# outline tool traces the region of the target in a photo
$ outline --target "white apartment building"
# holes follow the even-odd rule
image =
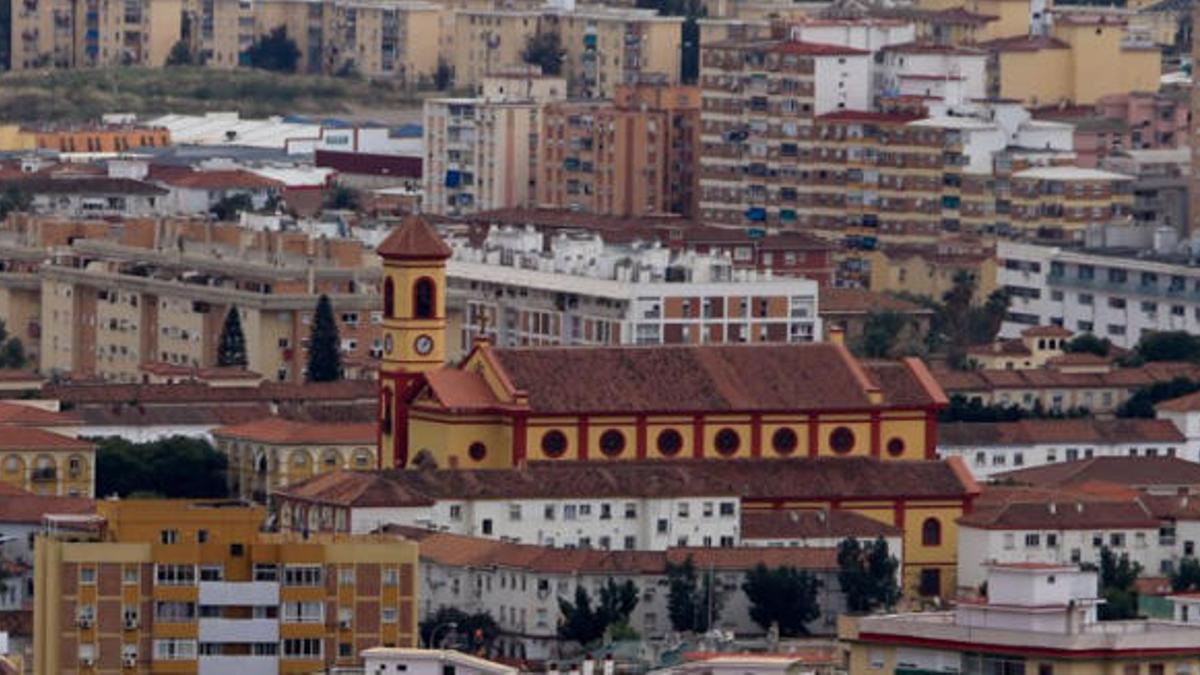
[[[419,616],[424,620],[446,605],[469,613],[487,612],[497,620],[500,630],[497,647],[505,657],[542,660],[558,655],[557,625],[561,615],[559,600],[574,601],[576,589],[582,586],[594,601],[610,579],[620,585],[631,580],[638,590],[638,603],[630,617],[630,626],[645,640],[661,640],[672,632],[668,609],[666,564],[681,564],[690,557],[700,577],[710,577],[722,601],[714,616],[714,628],[745,636],[761,636],[766,632],[749,618],[750,605],[742,588],[746,573],[760,562],[770,567],[789,566],[813,572],[822,583],[817,600],[823,613],[808,626],[811,633],[832,633],[837,615],[844,609],[844,599],[837,581],[836,550],[827,548],[772,548],[736,549],[673,548],[663,551],[569,551],[393,527],[389,532],[417,540],[421,551]]]
[[[1001,241],[996,249],[999,260],[998,284],[1010,291],[1013,300],[1000,334],[1011,338],[1030,325],[1058,325],[1080,333],[1091,333],[1123,348],[1131,348],[1147,332],[1179,330],[1200,333],[1200,267],[1190,264],[1185,255],[1167,253],[1159,254],[1140,247],[1128,247],[1078,250]]]
[[[960,457],[978,481],[1009,470],[1099,457],[1176,456],[1194,461],[1198,461],[1197,448],[1174,422],[1167,419],[1100,419],[1085,417],[1074,419],[1029,419],[1011,422],[985,423],[952,423],[939,425],[937,451],[941,458]]]
[[[986,97],[988,52],[975,48],[925,43],[911,42],[886,46],[881,51],[882,63],[877,66],[876,93],[881,96],[912,96],[931,97],[946,103],[961,104]]]
[[[712,342],[809,342],[822,335],[818,311],[818,284],[812,280],[735,269],[730,256],[678,252],[655,244],[607,245],[598,233],[560,233],[551,237],[532,228],[491,228],[482,247],[473,247],[463,238],[450,238],[455,254],[448,264],[448,298],[451,312],[462,315],[460,349],[468,350],[475,336],[486,335],[496,344],[510,346],[533,344],[698,344]]]

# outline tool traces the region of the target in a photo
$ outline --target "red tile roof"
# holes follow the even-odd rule
[[[527,393],[531,410],[538,413],[615,412],[707,412],[761,410],[792,411],[872,408],[869,391],[881,390],[884,407],[926,407],[942,405],[944,394],[917,360],[859,362],[843,347],[830,343],[739,345],[503,348],[479,347],[490,351],[516,389]]]
[[[251,172],[239,169],[230,170],[193,170],[185,173],[181,172],[173,172],[161,174],[153,178],[162,183],[173,187],[191,189],[237,189],[252,190],[278,188],[283,188],[283,183],[262,176]]]
[[[958,519],[959,525],[983,529],[1090,530],[1098,528],[1157,529],[1161,520],[1136,492],[1104,490],[1097,486],[1087,489],[1064,488],[1054,489],[986,488],[976,504],[973,512]]]
[[[1098,419],[1089,417],[1070,419],[1031,419],[1008,422],[984,423],[946,423],[938,426],[938,446],[979,447],[1025,445],[1053,443],[1106,444],[1131,443],[1183,443],[1187,440],[1174,424],[1167,420],[1151,419]]]
[[[1155,407],[1155,411],[1178,412],[1188,412],[1200,410],[1200,391],[1185,395],[1158,403]]]
[[[0,401],[0,425],[36,426],[40,427],[78,425],[83,422],[77,415],[49,410],[31,405]]]
[[[1046,49],[1070,49],[1069,44],[1057,38],[1046,36],[1028,36],[1023,35],[995,39],[981,43],[978,46],[984,49],[1002,52],[1034,52]]]
[[[1034,326],[1021,331],[1022,337],[1053,337],[1070,338],[1075,333],[1061,326],[1049,325],[1043,326]]]
[[[33,427],[15,426],[9,426],[0,431],[0,450],[76,450],[83,451],[90,450],[94,447],[92,443],[87,441]]]
[[[385,258],[396,259],[448,259],[452,254],[452,250],[441,237],[433,226],[423,217],[414,215],[406,218],[377,248],[377,253]]]
[[[951,393],[977,392],[1010,389],[1123,389],[1132,390],[1159,382],[1169,381],[1178,377],[1200,379],[1200,366],[1193,364],[1157,362],[1134,368],[1117,368],[1110,372],[1088,373],[1075,373],[1061,372],[1055,369],[993,370],[962,371],[958,370],[934,370],[933,374],[942,388]]]
[[[1077,485],[1088,482],[1106,482],[1134,488],[1154,486],[1181,486],[1200,485],[1200,464],[1173,457],[1095,457],[1090,459],[1057,463],[1006,472],[995,476],[997,480],[1041,487],[1057,487]]]
[[[811,509],[772,509],[768,510],[742,510],[741,533],[743,539],[760,540],[777,540],[843,537],[869,538],[899,536],[903,530],[854,512],[838,509],[827,510]]]
[[[769,567],[787,566],[813,570],[833,570],[837,568],[836,549],[830,548],[782,547],[724,548],[672,548],[665,551],[641,551],[552,548],[499,541],[397,526],[387,526],[384,531],[418,541],[421,559],[442,565],[457,567],[501,567],[547,574],[593,574],[664,575],[668,563],[679,564],[691,557],[698,568],[742,572],[763,563]]]
[[[225,426],[213,430],[212,435],[217,436],[269,444],[288,445],[324,444],[343,445],[374,445],[378,439],[376,423],[320,424],[290,420],[278,417],[269,417],[231,426]]]
[[[423,506],[439,499],[539,499],[588,495],[593,498],[715,496],[739,497],[744,501],[788,499],[880,498],[952,498],[972,496],[979,490],[971,479],[954,469],[962,463],[953,461],[880,461],[867,458],[774,459],[770,460],[697,460],[548,463],[537,462],[515,469],[337,472],[319,475],[286,488],[278,493],[281,498],[357,507],[372,506]],[[398,501],[384,502],[376,500],[382,495]]]
[[[12,495],[0,492],[3,496],[0,500],[0,523],[17,523],[34,524],[41,523],[44,516],[48,514],[89,514],[95,512],[95,504],[93,499],[77,497],[41,496],[27,493]]]

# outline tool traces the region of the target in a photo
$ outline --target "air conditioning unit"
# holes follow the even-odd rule
[[[91,628],[92,624],[92,619],[89,617],[81,617],[77,619],[77,627],[84,629]]]
[[[123,660],[123,664],[125,668],[135,668],[137,665],[137,656],[125,656]]]

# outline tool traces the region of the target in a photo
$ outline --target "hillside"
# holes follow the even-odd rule
[[[0,76],[0,122],[78,122],[95,119],[103,113],[128,112],[146,115],[171,112],[190,113],[218,110],[237,110],[245,117],[293,114],[339,116],[353,118],[373,117],[389,123],[412,121],[420,117],[420,95],[383,83],[370,83],[362,80],[303,75],[288,75],[256,70],[223,71],[199,68],[173,68],[163,69],[121,68],[116,69],[7,73]]]

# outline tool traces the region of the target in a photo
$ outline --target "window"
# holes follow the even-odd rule
[[[941,587],[940,578],[940,570],[936,569],[922,569],[920,573],[919,582],[919,593],[923,596],[929,597],[939,595]]]
[[[1114,548],[1123,548],[1125,545],[1125,537],[1124,533],[1112,533],[1110,536],[1110,546]]]
[[[890,456],[897,457],[903,455],[905,448],[905,444],[904,440],[898,437],[893,437],[887,442],[886,451]]]
[[[352,567],[341,567],[338,573],[339,584],[345,586],[353,586],[355,583],[355,569]]]
[[[282,614],[282,621],[286,623],[324,623],[324,603],[317,601],[307,601],[305,602],[281,602]]]
[[[1058,544],[1058,538],[1057,534],[1053,533],[1048,533],[1046,536],[1046,544],[1047,548],[1057,548]]]
[[[849,452],[853,449],[855,442],[855,435],[848,427],[838,427],[832,431],[829,437],[829,443],[832,450],[836,453],[841,454],[845,454]]]
[[[199,577],[201,581],[222,581],[224,577],[223,573],[224,569],[222,565],[204,565],[199,568]]]
[[[723,517],[731,517],[735,515],[736,505],[734,502],[721,502],[719,506],[719,514]]]
[[[165,545],[170,544],[176,544],[178,541],[178,531],[173,529],[168,529],[160,531],[160,543]]]
[[[626,440],[624,435],[619,430],[613,429],[608,429],[600,437],[599,442],[600,450],[605,456],[612,457],[617,457],[623,452],[626,446]]]
[[[96,568],[88,566],[90,567],[80,567],[80,583],[88,585],[95,583],[96,575]]]
[[[795,451],[798,445],[798,437],[794,430],[790,428],[780,428],[773,433],[772,438],[772,447],[777,454],[784,455],[790,455]]]
[[[123,568],[123,584],[130,585],[139,583],[140,579],[140,571],[138,567],[134,566],[127,566]]]
[[[543,453],[548,457],[553,458],[558,458],[564,455],[567,449],[568,444],[566,436],[561,431],[553,430],[546,433],[542,436],[541,445]]]
[[[387,318],[392,318],[395,316],[394,311],[394,296],[395,292],[394,283],[391,277],[385,279],[383,294],[384,313]]]
[[[488,535],[493,534],[493,521],[490,519],[484,519],[481,523],[481,529],[483,534]]]
[[[381,614],[381,619],[383,623],[396,623],[398,619],[398,610],[394,607],[383,607]]]
[[[1036,547],[1040,545],[1040,535],[1036,533],[1027,533],[1025,536],[1025,547]]]
[[[462,506],[456,504],[449,507],[449,515],[451,520],[456,521],[462,521]]]
[[[659,534],[666,534],[669,529],[669,525],[668,520],[664,518],[657,519],[656,528],[656,532]]]
[[[682,448],[683,444],[683,439],[680,433],[673,429],[667,429],[659,433],[656,443],[660,454],[669,457],[678,454]]]
[[[922,525],[922,545],[927,546],[941,546],[941,526],[940,521],[935,518],[927,518]]]
[[[636,503],[629,502],[624,504],[624,515],[625,519],[631,520],[637,518],[637,507]]]
[[[286,586],[320,586],[323,582],[323,570],[321,566],[311,565],[289,565],[284,567],[284,575],[283,584]]]
[[[171,564],[156,565],[156,583],[160,585],[176,586],[191,585],[195,584],[196,580],[196,571],[195,567],[191,565]]]
[[[273,564],[269,564],[255,563],[253,571],[255,581],[278,581],[278,567]]]
[[[679,518],[689,518],[689,504],[686,502],[680,502],[677,506],[677,513]]]
[[[197,529],[197,543],[207,543],[209,536],[209,532],[205,529]]]
[[[633,536],[624,536],[624,550],[632,550],[636,549],[636,538]]]
[[[522,520],[522,508],[520,504],[509,504],[509,520],[511,521],[518,522]]]
[[[487,448],[484,443],[476,441],[470,444],[468,448],[468,456],[474,461],[479,462],[484,460],[487,455]]]
[[[165,622],[190,622],[196,618],[196,604],[191,602],[173,601],[160,601],[155,603],[155,617],[156,621]]]
[[[154,659],[163,661],[178,660],[194,660],[197,655],[197,644],[195,640],[179,639],[160,639],[153,642]]]
[[[602,503],[600,506],[600,516],[599,516],[601,520],[611,520],[612,516],[612,508],[611,504],[607,503]]]
[[[714,439],[714,445],[717,453],[723,456],[729,456],[735,454],[740,446],[740,437],[738,433],[731,428],[722,428],[716,435]]]
[[[397,568],[388,568],[383,570],[383,586],[394,586],[398,585],[399,576]]]
[[[283,657],[294,659],[319,659],[323,657],[323,640],[319,638],[290,638],[283,640]]]
[[[434,282],[428,278],[422,278],[415,283],[413,291],[413,317],[419,319],[423,319],[436,318],[436,290]]]

